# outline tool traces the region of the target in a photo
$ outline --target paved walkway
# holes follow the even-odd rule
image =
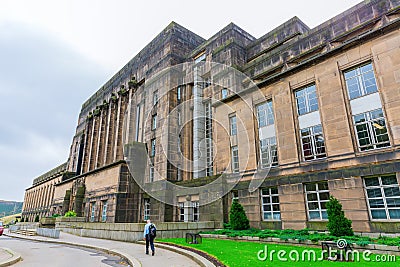
[[[66,244],[95,249],[110,253],[115,253],[127,259],[135,267],[160,266],[183,267],[194,267],[203,266],[210,267],[215,265],[199,255],[189,251],[160,244],[156,249],[155,256],[150,256],[145,254],[145,248],[143,244],[125,242],[101,239],[90,238],[77,236],[61,232],[59,239],[48,238],[40,236],[28,236],[12,233],[5,233],[7,236],[45,242]]]
[[[0,267],[7,266],[11,265],[17,262],[21,259],[21,256],[17,253],[7,248],[4,248],[0,247]]]

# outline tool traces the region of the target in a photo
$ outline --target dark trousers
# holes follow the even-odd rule
[[[146,253],[150,252],[149,251],[149,243],[152,251],[153,252],[155,251],[154,246],[154,237],[152,237],[148,234],[146,234]]]

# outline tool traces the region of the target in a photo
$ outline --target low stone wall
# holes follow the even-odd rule
[[[143,232],[145,224],[143,223],[91,223],[82,221],[78,218],[66,218],[58,219],[57,217],[56,224],[56,229],[60,230],[64,232],[80,236],[115,240],[133,242],[143,239]],[[222,227],[220,222],[209,222],[179,222],[155,223],[157,230],[157,238],[181,238],[185,237],[186,233],[197,233],[201,231],[209,231]]]
[[[36,231],[37,235],[53,238],[54,238],[58,239],[60,234],[60,230],[47,228],[37,228]]]

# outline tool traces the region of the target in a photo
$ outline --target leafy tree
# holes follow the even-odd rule
[[[64,217],[76,217],[77,215],[75,211],[69,211],[65,213]]]
[[[246,215],[243,206],[236,200],[238,199],[234,199],[230,210],[229,218],[229,222],[232,229],[237,230],[244,230],[249,229],[250,225],[249,226],[249,221]]]
[[[342,236],[353,236],[354,234],[352,227],[352,221],[346,218],[342,209],[342,206],[340,202],[335,197],[331,196],[330,197],[329,202],[327,202],[326,208],[327,206],[328,222],[327,227],[330,232],[331,235],[339,237]]]

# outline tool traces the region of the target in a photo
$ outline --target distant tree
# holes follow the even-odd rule
[[[326,208],[327,206],[328,222],[327,227],[331,235],[339,237],[342,236],[353,236],[354,234],[352,227],[352,221],[346,218],[342,209],[342,206],[340,202],[335,197],[331,196],[330,197],[329,202],[327,202]]]
[[[76,217],[77,215],[75,211],[69,211],[65,213],[64,217]]]
[[[24,217],[22,217],[20,222],[24,222]]]
[[[245,213],[243,206],[239,203],[237,199],[234,199],[230,210],[229,218],[229,222],[232,229],[237,230],[242,230],[249,229],[250,225],[249,226],[249,221]]]
[[[39,215],[36,215],[34,222],[39,222]]]

